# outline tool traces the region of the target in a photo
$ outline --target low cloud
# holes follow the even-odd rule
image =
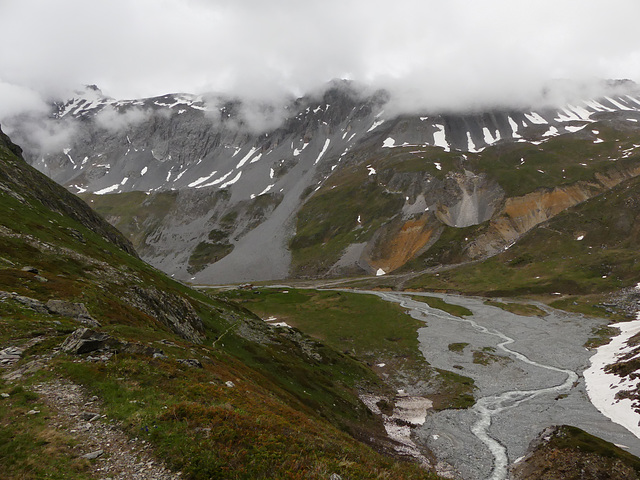
[[[0,124],[5,119],[13,117],[20,114],[28,114],[33,113],[46,114],[51,107],[43,99],[39,93],[27,87],[4,82],[0,78]]]
[[[113,106],[107,106],[95,116],[95,122],[99,127],[112,132],[116,132],[128,129],[142,123],[150,118],[150,114],[149,112],[137,107],[127,108],[125,111]]]
[[[285,107],[284,101],[276,103],[276,102],[269,103],[253,101],[241,101],[238,107],[237,112],[236,128],[247,131],[250,133],[259,134],[272,131],[279,127],[288,119],[291,114]]]
[[[575,86],[593,84],[604,78],[627,78],[640,82],[640,47],[636,34],[640,8],[638,0],[535,0],[484,0],[478,3],[465,0],[328,0],[321,2],[242,0],[137,0],[98,0],[91,2],[79,0],[23,0],[3,3],[0,29],[7,38],[20,38],[20,42],[0,48],[1,81],[21,90],[0,89],[0,120],[20,104],[33,106],[35,100],[26,92],[33,92],[45,99],[93,82],[111,96],[120,99],[148,97],[170,93],[213,93],[250,99],[253,105],[246,113],[246,123],[259,130],[278,118],[278,110],[266,111],[260,105],[277,105],[283,97],[303,95],[336,78],[344,78],[391,91],[396,110],[452,110],[518,106],[564,97],[554,80],[569,79]]]
[[[65,149],[72,148],[75,138],[79,130],[77,121],[71,120],[58,120],[40,115],[36,114],[31,114],[9,119],[6,124],[7,133],[11,136],[13,141],[19,144],[34,156],[45,157],[50,154],[59,153]]]

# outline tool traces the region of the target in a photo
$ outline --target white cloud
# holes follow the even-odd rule
[[[7,0],[1,3],[0,30],[6,38],[20,39],[0,46],[1,82],[34,91],[45,97],[78,88],[81,84],[98,84],[110,97],[131,98],[175,92],[201,93],[211,91],[248,96],[257,101],[307,92],[334,78],[350,78],[363,83],[392,89],[399,106],[454,108],[465,106],[527,102],[539,95],[542,86],[553,79],[629,78],[640,81],[640,45],[636,37],[636,23],[640,15],[640,3],[636,0],[535,0],[395,0],[326,0],[322,2],[302,2],[294,0],[102,0]],[[8,93],[0,89],[0,103],[4,103]]]
[[[120,111],[110,105],[99,112],[95,118],[96,124],[100,127],[113,132],[126,129],[141,123],[149,118],[149,114],[139,108],[135,107]]]
[[[4,82],[0,78],[0,120],[9,117],[22,113],[29,112],[45,112],[50,108],[36,91],[20,85],[16,85]]]
[[[36,155],[43,157],[51,153],[60,153],[63,149],[71,147],[78,131],[78,124],[74,121],[65,121],[61,122],[39,115],[28,115],[18,118],[11,119],[7,124],[3,124],[3,128],[6,127],[6,133],[9,134],[14,142],[24,147],[28,147],[28,150]]]

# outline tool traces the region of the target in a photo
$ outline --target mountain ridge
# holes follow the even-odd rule
[[[409,264],[431,247],[446,227],[465,228],[489,221],[500,209],[499,204],[519,183],[532,185],[533,189],[516,193],[530,193],[536,188],[564,188],[606,169],[605,155],[611,156],[615,134],[630,138],[640,119],[640,97],[633,84],[614,85],[611,95],[574,102],[561,108],[467,114],[403,115],[388,117],[384,110],[389,97],[382,91],[362,96],[347,83],[337,83],[320,95],[297,99],[280,112],[261,106],[252,112],[242,102],[183,95],[171,95],[123,102],[90,96],[62,103],[50,123],[64,129],[68,122],[76,133],[60,153],[40,157],[33,141],[27,149],[29,162],[74,192],[79,192],[128,235],[146,260],[180,279],[203,283],[281,279],[290,276],[338,276],[347,273],[388,273]],[[319,199],[326,194],[331,206],[352,214],[351,220],[327,217],[331,227],[310,243],[303,232],[325,228],[304,212],[318,206],[326,211]],[[522,169],[520,165],[500,165],[502,155],[515,156],[517,149],[534,169],[526,172],[525,182],[503,169]],[[562,152],[569,148],[599,157],[598,166],[587,166],[588,177],[575,169],[583,164]],[[374,204],[386,195],[394,199],[386,214],[364,215],[366,204],[358,211],[350,203]],[[530,177],[545,174],[549,161],[561,157],[567,173],[557,172],[551,182]],[[278,122],[261,134],[248,128],[245,120],[251,115]],[[391,262],[381,262],[388,241],[408,246]],[[343,188],[346,178],[357,176],[364,189],[361,193],[354,183],[345,198],[325,188]],[[302,250],[313,247],[318,251],[332,249],[321,264],[312,258],[312,268],[307,268],[309,254]],[[127,193],[142,191],[149,197],[138,205],[127,201]],[[420,224],[428,230],[409,241],[406,232]],[[627,152],[617,157],[635,157],[633,142],[629,139]],[[503,242],[500,249],[517,239],[520,234]],[[479,251],[498,251],[480,244]],[[582,140],[594,148],[577,147]],[[405,217],[409,224],[399,223]]]

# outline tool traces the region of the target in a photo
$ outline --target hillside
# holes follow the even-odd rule
[[[0,366],[0,462],[3,479],[116,477],[130,478],[212,478],[435,478],[420,466],[378,452],[393,453],[393,444],[386,436],[380,417],[372,414],[357,397],[357,391],[385,392],[389,390],[365,364],[292,330],[272,326],[234,303],[193,291],[136,258],[128,242],[69,193],[24,163],[19,149],[3,135],[0,139]]]

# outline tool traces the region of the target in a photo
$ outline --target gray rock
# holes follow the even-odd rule
[[[30,266],[25,266],[21,268],[21,271],[26,272],[37,274],[39,273],[39,270],[34,267]]]
[[[151,357],[157,354],[163,354],[162,350],[160,350],[150,346],[142,344],[129,342],[121,342],[121,345],[117,347],[117,350],[122,353],[126,353],[142,355]]]
[[[5,258],[1,257],[0,256],[0,261],[4,262],[9,265],[12,266],[16,265],[11,261]]]
[[[80,328],[75,331],[65,340],[61,346],[63,351],[71,353],[80,354],[89,353],[106,347],[114,340],[109,335],[86,328]]]
[[[97,327],[101,325],[96,320],[92,318],[84,303],[74,303],[61,300],[51,299],[46,302],[46,307],[50,313],[73,318],[83,323],[89,324],[90,326]]]
[[[96,450],[98,451],[91,452],[81,456],[83,458],[91,460],[95,459],[103,455],[104,451],[102,450]]]
[[[38,300],[28,297],[15,294],[10,294],[11,298],[17,302],[22,304],[34,310],[39,313],[50,313],[44,303]]]
[[[67,232],[73,237],[75,238],[82,243],[86,243],[86,239],[84,237],[82,233],[75,229],[71,228],[66,228]]]
[[[81,412],[79,415],[80,418],[88,422],[91,422],[99,418],[100,418],[100,414],[99,414],[92,412]]]
[[[199,360],[195,359],[178,359],[177,361],[180,363],[185,364],[185,365],[197,368],[203,368],[202,364]]]
[[[153,317],[161,323],[167,326],[180,336],[194,343],[201,343],[204,339],[204,326],[202,321],[193,307],[187,299],[181,296],[162,291],[154,287],[148,288],[144,288],[135,286],[128,291],[128,295],[125,299],[132,305]]]
[[[12,365],[19,361],[24,350],[18,347],[12,346],[13,347],[8,347],[0,351],[0,366],[7,366]]]

